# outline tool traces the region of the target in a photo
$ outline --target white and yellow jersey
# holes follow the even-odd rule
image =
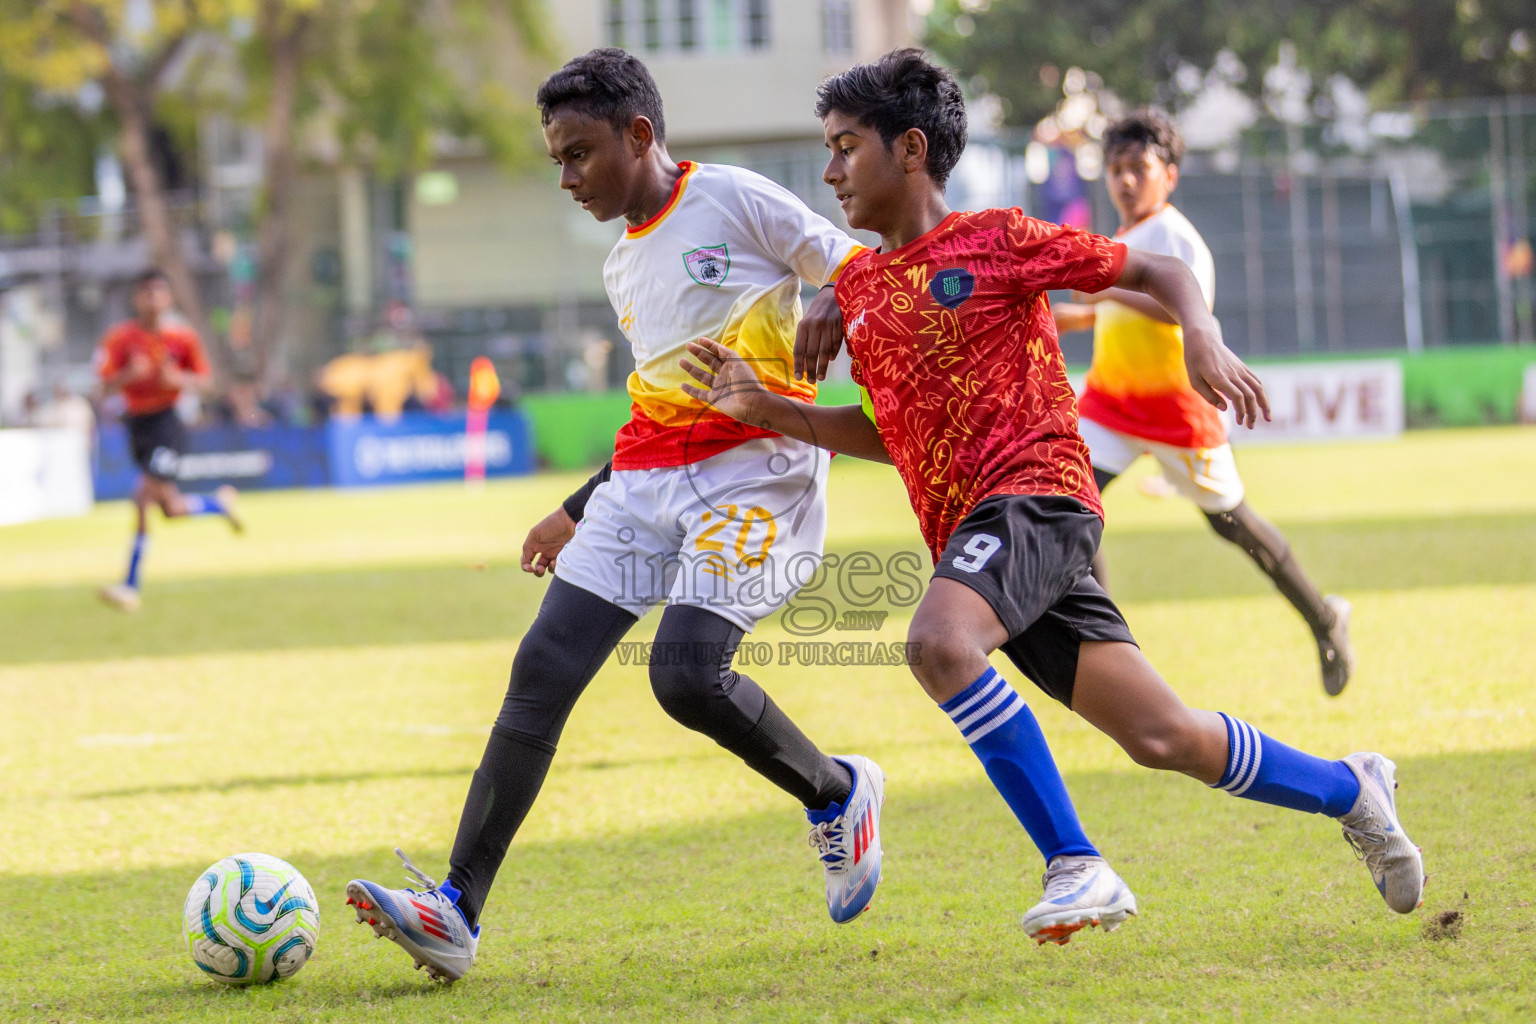
[[[732,166],[681,162],[682,172],[665,207],[643,225],[628,228],[605,261],[605,289],[635,356],[636,369],[628,381],[633,416],[616,438],[614,469],[649,469],[689,464],[716,455],[748,439],[774,435],[728,418],[685,394],[680,385],[691,380],[678,364],[690,342],[707,336],[750,360],[763,383],[774,392],[808,402],[815,400],[815,382],[793,380],[793,337],[801,314],[800,281],[820,286],[832,281],[862,246],[808,207],[790,191],[754,172]]]
[[[1209,449],[1225,443],[1225,427],[1216,409],[1192,388],[1184,361],[1183,334],[1179,326],[1154,319],[1115,301],[1104,301],[1096,304],[1094,353],[1079,406],[1079,416],[1115,431],[1148,441],[1180,448]],[[1181,212],[1167,204],[1156,213],[1115,236],[1128,247],[1176,257],[1190,267],[1210,308],[1214,306],[1214,258],[1196,229]]]

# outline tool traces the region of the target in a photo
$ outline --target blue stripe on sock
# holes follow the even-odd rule
[[[939,705],[952,719],[962,716],[984,697],[1004,685],[1004,681],[995,668],[990,667],[964,690]]]
[[[995,670],[990,667],[962,692],[939,705],[955,722],[997,790],[1047,861],[1062,855],[1094,856],[1098,854],[1083,830],[1044,737],[1027,704]]]
[[[1025,707],[1025,703],[1017,693],[1010,688],[1000,696],[1000,702],[985,712],[975,713],[984,716],[975,719],[969,727],[963,727],[962,732],[968,743],[974,744],[1005,723]]]
[[[1312,813],[1324,813],[1336,817],[1348,812],[1358,795],[1358,781],[1344,762],[1325,760],[1295,749],[1264,735],[1248,723],[1223,713],[1229,740],[1229,757],[1226,772],[1214,786],[1242,798]]]
[[[148,544],[147,534],[136,533],[131,550],[129,565],[125,579],[125,586],[138,590],[140,571],[143,557]]]

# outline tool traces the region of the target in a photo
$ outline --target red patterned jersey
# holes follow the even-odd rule
[[[96,353],[97,373],[103,379],[117,375],[136,358],[142,357],[149,367],[148,376],[127,382],[122,388],[128,413],[134,415],[154,413],[175,406],[181,391],[167,385],[161,376],[163,366],[172,365],[198,376],[207,375],[210,371],[205,353],[197,334],[187,327],[165,322],[157,331],[147,330],[134,319],[114,325],[104,336]]]
[[[836,287],[856,382],[868,391],[875,424],[902,477],[935,563],[956,526],[982,499],[1003,494],[1073,496],[1103,515],[1086,448],[1077,431],[1077,411],[1045,291],[1052,289],[1100,290],[1117,282],[1126,261],[1126,246],[1107,238],[1025,216],[1018,208],[949,214],[936,228],[895,251],[861,253],[844,272]]]

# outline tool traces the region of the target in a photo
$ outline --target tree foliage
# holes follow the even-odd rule
[[[304,156],[311,154],[368,168],[388,179],[425,167],[445,143],[470,141],[506,165],[528,158],[532,122],[527,103],[516,93],[518,57],[548,58],[549,48],[540,0],[0,0],[0,187],[0,226],[20,220],[28,202],[85,191],[97,137],[78,129],[100,123],[112,130],[155,261],[167,271],[181,308],[207,333],[207,321],[170,221],[164,187],[152,160],[151,135],[162,127],[189,141],[202,114],[218,111],[262,128],[264,198],[258,206],[258,310],[255,335],[258,367],[264,367],[281,320],[280,279],[289,244],[287,195]],[[89,87],[105,95],[109,118],[95,120],[71,101]]]
[[[28,83],[13,78],[0,69],[0,234],[21,234],[36,231],[43,206],[51,201],[71,201],[94,190],[93,164],[96,152],[109,129],[103,118],[82,110],[66,97],[40,97]]]
[[[1071,65],[1096,73],[1119,96],[1131,103],[1155,101],[1177,107],[1182,96],[1181,67],[1210,68],[1223,50],[1232,53],[1248,71],[1242,87],[1255,97],[1261,93],[1263,70],[1275,63],[1282,43],[1290,40],[1315,83],[1340,73],[1359,85],[1376,104],[1495,95],[1536,90],[1536,7],[1528,0],[938,0],[928,20],[927,43],[966,77],[981,76],[984,89],[1000,96],[1008,123],[1030,124],[1050,111],[1061,98],[1057,76]]]

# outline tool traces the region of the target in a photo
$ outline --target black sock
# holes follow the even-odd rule
[[[1240,547],[1271,579],[1277,588],[1301,614],[1316,637],[1323,638],[1334,625],[1335,615],[1301,567],[1282,534],[1273,526],[1259,516],[1243,502],[1228,513],[1206,514],[1209,521],[1218,534]]]
[[[820,751],[752,679],[732,669],[731,663],[744,631],[716,613],[696,606],[680,605],[667,608],[658,627],[650,670],[653,689],[664,709],[678,722],[711,738],[808,808],[821,810],[829,804],[845,802],[851,793],[852,777],[848,769]]]
[[[477,923],[483,904],[511,841],[539,793],[556,751],[554,744],[495,725],[479,765],[474,774],[460,820],[451,858],[450,882],[461,891],[458,903],[472,929]]]
[[[552,761],[562,729],[576,700],[635,620],[635,615],[556,577],[551,581],[537,617],[518,647],[506,696],[467,795],[450,860],[449,882],[461,892],[458,905],[474,928],[498,870],[514,836],[537,797]]]
[[[812,810],[821,810],[833,803],[845,804],[851,793],[853,782],[851,772],[843,765],[820,751],[766,693],[758,688],[763,697],[763,712],[753,729],[737,742],[720,744],[744,761],[747,765]]]

